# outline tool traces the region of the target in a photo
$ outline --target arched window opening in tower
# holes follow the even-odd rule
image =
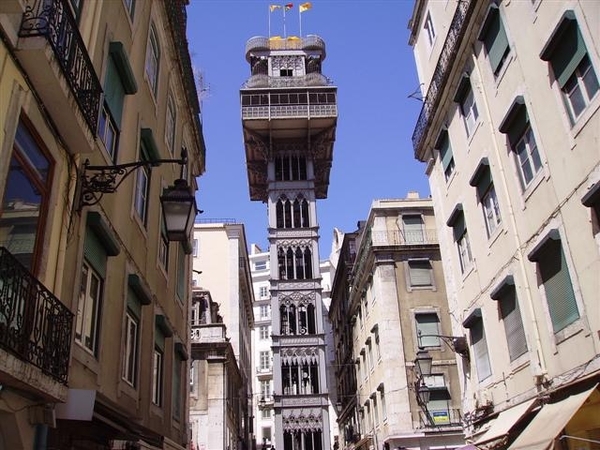
[[[280,307],[281,328],[281,335],[300,335],[315,334],[316,332],[315,309],[313,304],[301,304],[297,306],[294,304],[285,304]]]
[[[309,247],[307,246],[303,248],[299,246],[295,248],[290,247],[286,249],[282,248],[279,248],[278,253],[278,258],[279,276],[281,280],[286,280],[311,279],[313,276],[312,261],[312,253]]]
[[[319,393],[319,389],[318,364],[284,364],[282,366],[282,375],[283,395],[295,395],[314,394]]]

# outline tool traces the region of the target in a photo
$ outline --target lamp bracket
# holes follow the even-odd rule
[[[187,150],[183,147],[180,159],[168,159],[146,160],[108,166],[97,166],[91,165],[88,159],[84,162],[79,179],[79,189],[77,209],[80,212],[84,206],[91,206],[97,204],[101,199],[104,194],[115,192],[125,179],[137,169],[141,167],[146,167],[150,168],[166,164],[180,164],[182,175],[184,168],[188,161]]]
[[[440,339],[451,349],[456,353],[469,360],[469,356],[468,345],[467,340],[465,336],[453,336],[434,334],[421,334],[419,331],[418,338],[419,348],[422,348],[421,342],[421,338],[426,337],[436,337]]]

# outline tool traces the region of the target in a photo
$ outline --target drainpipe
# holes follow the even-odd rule
[[[522,243],[519,235],[512,203],[509,201],[505,208],[509,213],[509,224],[513,231],[512,235],[517,249],[516,259],[521,277],[523,281],[523,288],[525,295],[525,303],[528,309],[535,346],[535,352],[540,373],[534,375],[547,375],[547,369],[539,331],[538,322],[536,318],[530,286],[527,282],[527,272],[525,264],[526,255],[523,254]],[[497,140],[495,137],[497,133],[494,133],[493,146],[493,150],[497,160],[503,192],[506,199],[511,199],[507,187],[509,182],[506,176],[505,170],[503,165]],[[482,96],[486,115],[491,118],[489,104],[486,96]],[[481,72],[477,57],[474,57],[474,67],[478,74],[481,81]],[[519,60],[514,60],[511,64],[517,64]],[[476,55],[475,49],[473,47],[473,55]],[[492,124],[490,118],[490,126]],[[536,385],[538,384],[536,379]]]
[[[48,424],[36,424],[35,427],[34,445],[33,448],[35,450],[47,450],[47,446]]]

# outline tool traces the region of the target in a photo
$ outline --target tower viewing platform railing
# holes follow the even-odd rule
[[[316,35],[309,35],[304,37],[290,36],[286,37],[274,36],[268,37],[258,36],[250,38],[247,42],[245,52],[247,62],[250,62],[251,53],[257,53],[276,50],[309,50],[316,51],[321,53],[321,59],[325,59],[325,43],[323,39]]]
[[[325,76],[319,73],[310,73],[303,76],[291,77],[274,77],[264,74],[259,74],[251,76],[244,84],[243,88],[280,88],[295,87],[318,86],[327,86],[333,84],[331,80]]]

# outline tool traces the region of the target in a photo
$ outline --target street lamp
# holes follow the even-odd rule
[[[125,179],[141,167],[150,168],[164,164],[179,164],[181,168],[180,179],[174,181],[174,185],[164,189],[160,198],[167,237],[169,241],[184,242],[185,251],[189,254],[192,250],[189,240],[196,214],[204,212],[197,210],[195,198],[191,188],[183,177],[184,169],[188,161],[187,150],[182,148],[180,159],[167,159],[145,160],[109,166],[98,166],[90,165],[89,159],[84,162],[78,181],[78,191],[76,197],[76,210],[81,211],[84,206],[91,206],[97,204],[105,194],[114,193]]]

